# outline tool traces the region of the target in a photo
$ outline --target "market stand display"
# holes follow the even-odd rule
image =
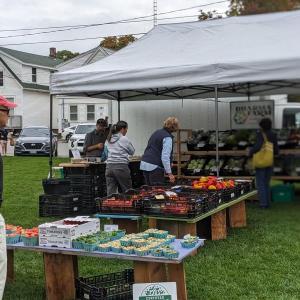
[[[21,242],[14,241],[15,243],[11,244],[7,243],[8,261],[8,280],[12,281],[14,277],[13,259],[15,250],[22,250],[39,252],[43,253],[46,291],[48,300],[54,300],[75,299],[76,295],[75,282],[78,275],[78,269],[77,256],[89,256],[110,259],[115,259],[130,260],[134,262],[134,281],[137,283],[145,283],[171,281],[177,283],[178,300],[183,300],[187,299],[184,267],[184,259],[197,249],[203,245],[204,241],[192,236],[187,236],[182,240],[178,240],[173,236],[169,235],[167,231],[155,230],[151,229],[134,235],[125,235],[124,231],[119,230],[115,232],[97,232],[99,220],[78,218],[71,218],[47,224],[43,224],[39,226],[39,240],[42,241],[45,235],[51,235],[52,238],[71,240],[71,244],[64,244],[64,247],[34,246],[26,246]],[[74,236],[62,237],[61,235],[65,229],[75,230]],[[132,248],[134,252],[128,252],[129,248]]]
[[[208,138],[210,133],[199,131],[194,131],[189,129],[178,130],[176,135],[178,140],[182,143],[178,143],[176,156],[177,164],[177,178],[194,179],[204,175],[216,175],[217,171],[215,158],[216,154],[216,145]],[[222,134],[219,144],[219,154],[220,158],[219,163],[220,176],[235,178],[241,178],[248,179],[253,178],[254,174],[248,152],[245,148],[253,146],[255,141],[251,136],[253,131],[243,131],[247,132],[248,141],[240,139],[245,136],[238,132],[229,131],[227,135],[223,133],[224,140],[222,140]],[[300,170],[294,162],[300,161],[300,148],[299,135],[286,130],[282,131],[278,131],[280,154],[279,158],[275,158],[274,173],[273,179],[288,181],[300,181]],[[230,143],[225,141],[230,138]],[[234,137],[236,134],[237,138]],[[290,134],[285,133],[290,132]]]
[[[211,226],[212,239],[217,239],[226,238],[226,209],[228,209],[229,217],[229,223],[231,227],[241,227],[246,226],[246,215],[245,200],[256,194],[253,189],[253,181],[239,181],[227,180],[223,181],[214,177],[202,177],[198,181],[194,181],[191,185],[182,185],[171,187],[155,187],[143,186],[139,189],[126,192],[128,193],[111,195],[97,200],[98,211],[105,214],[109,212],[113,215],[142,215],[149,219],[149,227],[163,229],[167,230],[179,238],[181,238],[188,233],[197,235],[197,226],[200,221],[210,217],[211,219]]]

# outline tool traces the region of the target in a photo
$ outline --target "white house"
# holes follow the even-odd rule
[[[57,96],[57,101],[59,106],[58,117],[58,125],[59,131],[70,124],[71,125],[75,125],[81,123],[93,123],[100,118],[104,118],[108,116],[110,120],[112,115],[111,101],[86,97]],[[58,71],[65,71],[90,64],[94,62],[104,58],[109,55],[114,51],[98,46],[71,59],[58,65],[57,68]]]
[[[19,105],[11,114],[12,115],[10,122],[11,127],[16,128],[35,125],[40,125],[49,126],[49,86],[50,74],[56,70],[56,66],[63,61],[55,58],[55,48],[50,48],[52,57],[33,54],[6,48],[0,46],[0,94]],[[54,105],[53,122],[53,128],[57,130],[58,118],[58,104]]]

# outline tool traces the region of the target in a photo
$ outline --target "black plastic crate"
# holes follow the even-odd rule
[[[67,179],[59,179],[53,178],[51,179],[43,179],[42,183],[44,191],[45,194],[52,195],[65,195],[69,193],[70,191],[70,187],[71,181]]]
[[[79,168],[71,167],[65,167],[63,168],[64,172],[64,177],[67,178],[70,176],[77,175],[92,175],[91,169],[89,168],[77,167]]]
[[[170,216],[186,218],[193,218],[208,211],[209,200],[208,194],[204,195],[187,193],[188,194],[182,193],[175,198],[164,196],[164,199],[160,199],[160,197],[150,196],[144,197],[143,202],[143,209],[145,214],[155,216],[159,216],[163,215],[166,216]]]
[[[67,195],[41,195],[39,198],[39,216],[42,217],[56,217],[54,216],[62,217],[78,215],[80,212],[82,204],[81,200],[80,195],[76,194],[71,194]]]
[[[95,180],[93,179],[96,177],[89,175],[74,175],[67,177],[71,182],[71,184],[88,185],[93,185]]]
[[[231,201],[238,197],[237,191],[236,188],[228,188],[223,190],[222,189],[221,199],[222,197],[222,202],[225,202],[226,203]]]
[[[141,204],[142,204],[141,200],[143,200],[139,197],[135,198],[133,194],[112,194],[112,195],[101,198],[96,198],[95,200],[98,212],[104,213],[115,214],[140,214],[142,208]]]
[[[81,277],[76,280],[76,288],[77,298],[81,300],[132,300],[133,298],[132,286],[134,282],[134,269],[125,269],[123,272],[113,273],[96,276],[85,278]]]
[[[93,186],[83,185],[71,185],[71,189],[70,187],[71,192],[80,194],[88,196],[90,196],[90,197],[95,195],[95,188]]]

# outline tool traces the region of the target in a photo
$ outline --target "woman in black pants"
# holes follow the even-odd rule
[[[126,136],[128,130],[128,126],[127,122],[123,121],[119,121],[117,124],[113,125],[108,136],[107,141],[105,145],[108,151],[108,157],[106,161],[106,175],[107,195],[119,192],[124,192],[132,187],[132,183],[130,171],[129,166],[129,156],[132,156],[134,154],[135,150],[130,140]]]

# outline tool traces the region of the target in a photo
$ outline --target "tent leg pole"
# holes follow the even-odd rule
[[[120,97],[121,99],[120,95],[120,91],[118,91],[118,95],[117,99],[118,103],[118,121],[120,121]]]
[[[251,94],[250,91],[250,83],[248,83],[247,86],[247,93],[248,101],[250,101]]]
[[[215,118],[216,124],[215,122],[216,138],[216,161],[217,177],[219,177],[219,123],[218,106],[218,86],[215,86],[215,112],[216,120]]]
[[[53,138],[53,120],[53,95],[50,95],[50,147],[49,164],[49,169],[50,178],[52,178],[53,173],[52,175],[53,158],[53,146],[52,142]]]

